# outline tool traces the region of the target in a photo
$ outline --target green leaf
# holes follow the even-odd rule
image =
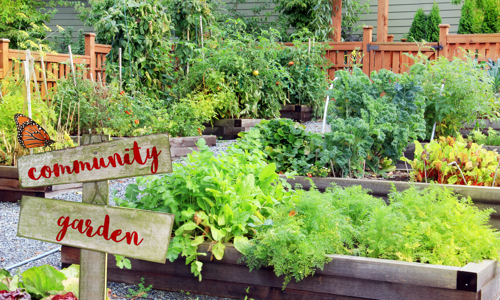
[[[64,287],[64,291],[67,292],[73,292],[78,299],[79,295],[79,278],[75,277],[71,277],[62,281],[62,283]]]
[[[223,245],[220,241],[212,247],[212,250],[211,250],[217,260],[221,260],[223,258],[225,247],[224,243]]]
[[[63,287],[62,281],[66,279],[66,277],[62,272],[58,271],[53,267],[49,265],[42,265],[44,266],[30,268],[21,274],[23,280],[24,286],[29,293],[41,298],[49,296],[54,291],[56,292],[64,290],[64,285]]]
[[[251,245],[247,237],[243,236],[236,236],[234,239],[234,246],[240,253],[245,254],[247,248]]]
[[[210,229],[212,234],[213,239],[216,241],[217,241],[221,240],[224,236],[223,232],[215,227],[216,226],[210,225]]]
[[[78,278],[79,278],[80,270],[80,266],[76,264],[72,264],[71,266],[63,269],[61,271],[68,279],[73,277]]]
[[[264,181],[267,178],[275,174],[276,172],[276,165],[273,163],[267,165],[266,166],[259,175],[259,179],[260,181]]]
[[[175,235],[183,235],[181,234],[185,231],[193,230],[197,227],[196,223],[192,222],[188,222],[184,224],[175,231]]]
[[[191,246],[197,246],[203,243],[204,241],[204,236],[198,236],[194,238],[191,243]]]

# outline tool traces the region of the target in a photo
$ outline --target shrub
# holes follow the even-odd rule
[[[459,21],[458,32],[458,34],[472,34],[476,33],[475,29],[474,28],[474,0],[465,0],[465,1],[461,9],[461,17]]]
[[[417,42],[421,42],[421,41],[426,39],[426,16],[422,8],[421,8],[419,9],[418,9],[415,15],[407,36],[408,40],[412,42],[414,41]]]
[[[441,18],[438,5],[435,1],[429,15],[427,19],[425,28],[426,34],[426,38],[424,39],[428,42],[439,42],[440,29],[439,26],[441,23]]]

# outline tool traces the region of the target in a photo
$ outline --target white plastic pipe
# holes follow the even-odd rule
[[[432,141],[434,138],[436,126],[436,121],[433,126],[433,128],[430,141]],[[443,83],[440,90],[440,96],[441,96],[444,89],[444,81]]]
[[[324,115],[323,121],[322,132],[324,134],[326,127],[326,123],[327,113],[329,105],[329,96],[327,96],[326,101]],[[329,89],[332,89],[333,87],[333,83],[332,83]],[[337,76],[336,78],[333,80],[337,80]]]

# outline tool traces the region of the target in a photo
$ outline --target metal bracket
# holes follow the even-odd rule
[[[367,51],[369,52],[373,50],[379,50],[379,45],[375,45],[367,44]]]
[[[443,50],[443,45],[439,44],[441,45],[434,46],[429,47],[435,50]]]

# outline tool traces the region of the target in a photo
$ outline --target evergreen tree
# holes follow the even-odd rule
[[[494,0],[487,0],[485,1],[484,2],[484,17],[483,22],[481,28],[482,33],[496,33],[500,32],[499,16],[498,1]]]
[[[408,34],[408,41],[411,42],[415,42],[413,41],[420,42],[426,39],[426,17],[424,12],[422,8],[418,9],[415,15],[409,31]]]
[[[474,29],[474,11],[475,5],[474,0],[465,0],[465,1],[461,9],[461,17],[459,21],[458,32],[458,34],[472,34],[476,33]]]
[[[432,9],[427,19],[426,24],[426,41],[431,42],[439,42],[439,33],[440,35],[439,23],[440,25],[442,20],[441,18],[439,9],[438,5],[435,1],[432,8]]]

